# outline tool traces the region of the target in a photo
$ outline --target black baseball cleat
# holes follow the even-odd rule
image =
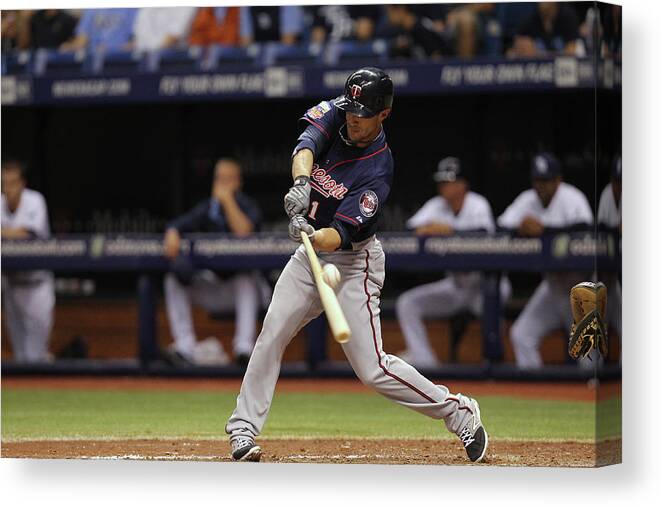
[[[476,400],[469,398],[469,406],[472,412],[465,424],[457,433],[467,453],[469,460],[476,463],[482,461],[486,455],[488,444],[488,435],[483,426],[481,421],[479,405]]]
[[[232,458],[236,461],[247,461],[258,462],[261,458],[261,449],[255,442],[253,438],[244,436],[238,436],[232,438],[230,442],[232,450]]]

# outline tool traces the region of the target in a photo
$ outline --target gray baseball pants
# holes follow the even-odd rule
[[[382,395],[402,405],[436,419],[444,419],[448,430],[456,433],[470,414],[465,397],[451,395],[446,387],[432,383],[411,366],[399,358],[383,352],[379,314],[380,295],[385,276],[385,256],[380,243],[375,237],[353,245],[353,250],[319,254],[321,265],[329,262],[335,264],[343,277],[335,290],[352,332],[350,341],[342,345],[343,351],[359,379]],[[275,287],[273,297],[246,371],[237,401],[237,405],[226,426],[226,432],[233,436],[242,435],[252,437],[259,435],[265,423],[271,404],[285,348],[299,330],[323,311],[304,247],[301,245],[286,265]]]

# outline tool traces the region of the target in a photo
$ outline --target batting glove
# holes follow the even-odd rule
[[[305,232],[308,236],[311,242],[315,241],[314,240],[315,229],[312,227],[302,215],[294,215],[290,220],[288,231],[289,232],[289,236],[293,241],[301,243],[302,242],[301,235],[301,231]]]
[[[310,202],[310,196],[311,190],[309,177],[305,176],[298,176],[295,181],[293,186],[289,190],[284,199],[284,207],[287,214],[290,218],[296,215],[306,215],[309,208]]]

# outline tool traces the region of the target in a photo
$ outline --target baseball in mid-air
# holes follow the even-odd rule
[[[340,281],[341,277],[340,273],[338,269],[335,265],[331,263],[326,263],[323,268],[323,279],[330,287],[334,289]]]

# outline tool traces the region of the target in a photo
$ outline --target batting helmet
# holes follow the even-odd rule
[[[344,94],[336,99],[335,104],[341,109],[361,117],[370,117],[374,116],[383,110],[392,107],[394,92],[393,80],[382,70],[374,67],[365,67],[356,71],[349,76],[345,84]]]

